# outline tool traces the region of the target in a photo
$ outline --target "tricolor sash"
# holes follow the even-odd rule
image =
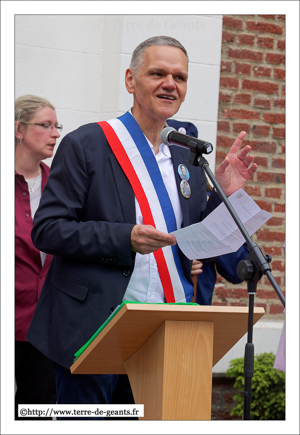
[[[145,225],[151,225],[162,232],[169,233],[177,229],[175,216],[173,208],[156,160],[154,155],[141,129],[131,114],[128,112],[121,116],[121,117],[97,123],[102,129],[114,154],[128,179],[132,187],[140,207]],[[167,246],[154,252],[155,257],[166,300],[167,303],[176,302],[191,302],[193,291],[193,286],[186,278],[183,272],[181,263],[178,253],[178,245],[173,246]]]

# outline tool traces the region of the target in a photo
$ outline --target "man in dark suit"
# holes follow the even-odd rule
[[[154,37],[140,44],[134,51],[130,66],[126,71],[125,80],[127,91],[133,95],[133,108],[119,119],[85,125],[64,137],[55,156],[48,181],[35,217],[32,238],[37,248],[54,256],[28,333],[28,340],[55,363],[58,403],[122,403],[116,392],[122,391],[123,403],[132,403],[125,393],[126,377],[115,375],[71,375],[69,370],[77,350],[84,345],[122,300],[146,302],[190,302],[193,294],[191,275],[192,261],[188,260],[178,248],[175,237],[169,233],[174,230],[200,221],[221,202],[217,192],[212,192],[208,202],[206,196],[206,178],[203,171],[188,164],[189,152],[183,148],[161,145],[160,134],[166,123],[179,109],[186,96],[188,72],[188,60],[186,50],[178,41],[168,37]],[[247,146],[240,150],[245,133],[241,132],[225,160],[216,171],[219,182],[228,196],[244,185],[257,168]],[[181,194],[178,167],[183,164],[188,168],[191,196],[185,197]]]

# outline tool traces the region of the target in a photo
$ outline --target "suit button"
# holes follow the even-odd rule
[[[114,312],[115,308],[116,307],[111,307],[110,311],[110,315],[111,314]]]
[[[127,277],[131,274],[131,271],[129,270],[125,270],[123,273],[124,276]]]

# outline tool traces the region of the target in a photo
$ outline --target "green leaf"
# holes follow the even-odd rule
[[[254,357],[254,371],[252,379],[251,415],[251,419],[272,420],[281,420],[285,419],[285,373],[273,368],[275,357],[273,353],[263,353]],[[227,377],[234,378],[234,388],[240,390],[244,390],[244,358],[238,358],[229,362],[229,368],[226,373]],[[243,416],[243,410],[244,398],[242,394],[237,394],[232,398],[239,403],[231,410],[230,415],[232,416],[236,415]]]

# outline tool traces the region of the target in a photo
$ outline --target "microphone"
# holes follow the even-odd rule
[[[204,154],[209,154],[213,151],[213,147],[211,143],[183,134],[177,132],[177,130],[172,127],[166,127],[161,131],[160,136],[161,141],[166,145],[170,146],[171,145],[176,145],[181,146],[185,148],[189,148],[194,153],[198,152]]]

